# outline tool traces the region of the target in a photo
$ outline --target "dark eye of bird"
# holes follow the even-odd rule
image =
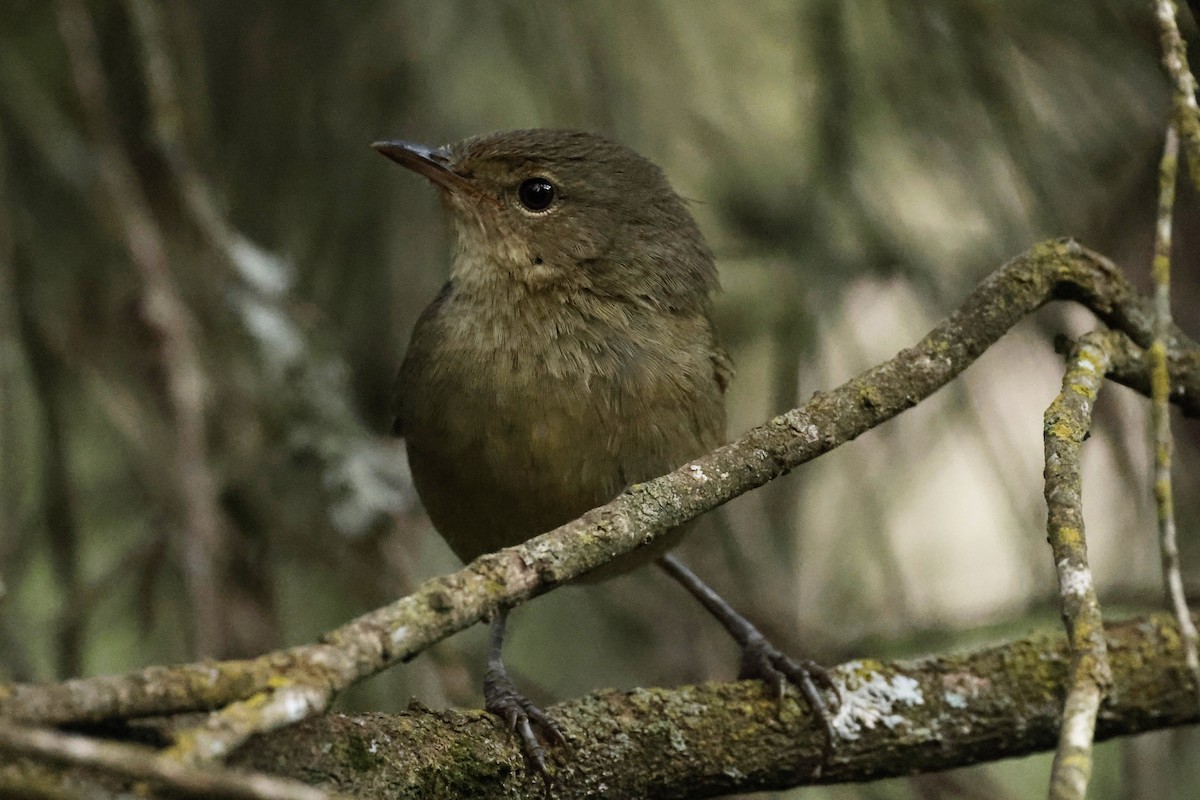
[[[526,179],[518,188],[518,199],[523,206],[530,211],[537,212],[546,210],[553,202],[555,195],[555,187],[547,179],[540,177]]]

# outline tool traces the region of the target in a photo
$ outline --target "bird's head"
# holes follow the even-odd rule
[[[593,133],[540,129],[487,134],[435,149],[403,141],[375,142],[378,152],[430,180],[439,190],[453,218],[458,240],[454,266],[455,278],[482,285],[498,281],[515,281],[533,290],[550,287],[665,308],[692,308],[705,303],[717,280],[712,257],[690,213],[657,166],[630,149]]]

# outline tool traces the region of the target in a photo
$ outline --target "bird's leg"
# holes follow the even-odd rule
[[[756,678],[763,681],[782,698],[787,683],[792,683],[800,690],[825,728],[827,752],[831,749],[836,736],[829,708],[816,685],[818,681],[838,696],[837,685],[822,666],[810,660],[795,660],[778,650],[750,621],[740,614],[675,556],[668,554],[660,557],[657,562],[668,574],[680,583],[722,624],[741,647],[742,654],[739,678],[746,679]]]
[[[540,730],[544,737],[554,743],[565,743],[565,738],[560,728],[538,707],[518,691],[505,669],[502,659],[502,652],[508,609],[500,608],[491,621],[492,631],[487,670],[484,679],[483,691],[486,710],[500,717],[508,727],[520,736],[525,756],[536,765],[543,777],[548,777],[545,752],[533,728]]]

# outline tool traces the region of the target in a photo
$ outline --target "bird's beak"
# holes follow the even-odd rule
[[[478,196],[480,192],[478,185],[452,168],[448,153],[445,148],[433,148],[401,140],[376,142],[372,144],[373,149],[397,163],[423,176],[441,188],[453,193],[465,193]]]

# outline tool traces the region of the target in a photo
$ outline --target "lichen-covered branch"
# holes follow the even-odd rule
[[[1200,693],[1200,657],[1197,653],[1199,635],[1191,620],[1184,591],[1177,540],[1172,481],[1173,442],[1169,414],[1170,376],[1165,338],[1172,322],[1170,299],[1170,277],[1173,219],[1179,149],[1179,139],[1176,122],[1168,124],[1159,173],[1159,199],[1156,219],[1152,273],[1154,288],[1154,340],[1148,351],[1151,363],[1153,449],[1155,469],[1154,490],[1164,585],[1167,597],[1176,614],[1185,643],[1186,658],[1197,688]]]
[[[1188,63],[1185,43],[1178,28],[1176,3],[1172,0],[1154,0],[1154,7],[1160,33],[1160,41],[1163,52],[1163,62],[1174,84],[1174,100],[1175,122],[1184,140],[1188,157],[1188,165],[1193,184],[1200,189],[1200,109],[1196,100],[1197,83]]]
[[[1060,393],[1044,414],[1045,494],[1048,510],[1047,529],[1054,560],[1071,655],[1067,690],[1048,792],[1051,800],[1083,800],[1091,777],[1093,740],[1100,704],[1112,682],[1100,606],[1087,554],[1082,503],[1081,445],[1090,432],[1095,402],[1111,361],[1108,341],[1116,336],[1111,332],[1095,332],[1083,336],[1069,355]]]
[[[702,798],[809,784],[825,739],[798,693],[790,689],[782,705],[757,681],[599,692],[548,709],[566,730],[569,744],[549,751],[555,774],[553,798]],[[903,662],[856,661],[831,670],[842,687],[845,709],[838,714],[841,736],[818,781],[825,783],[861,781],[958,767],[1049,750],[1055,743],[1073,654],[1061,632],[1050,632],[968,653]],[[415,705],[403,714],[326,715],[251,741],[233,759],[236,766],[302,780],[369,800],[376,798],[539,798],[546,796],[540,776],[527,769],[518,746],[499,720],[482,711],[434,711]],[[1107,626],[1106,634],[1115,687],[1101,707],[1096,733],[1100,739],[1200,721],[1173,617],[1164,613]]]
[[[551,708],[572,741],[563,753],[554,752],[557,797],[705,797],[809,784],[822,753],[825,736],[797,692],[791,692],[782,710],[758,682],[741,682],[677,688],[604,692]],[[854,782],[945,769],[1047,750],[1054,746],[1072,654],[1062,635],[1050,633],[961,655],[936,657],[910,662],[855,661],[833,670],[844,700],[837,724],[841,735],[817,782]],[[336,742],[326,761],[308,762],[315,771],[342,775],[336,759],[360,757],[359,767],[378,766],[390,772],[389,787],[409,787],[407,796],[436,797],[539,796],[539,777],[526,771],[517,747],[498,722],[481,712],[421,712],[400,717],[326,718],[305,723],[322,733],[309,741]],[[1115,689],[1101,708],[1097,736],[1101,739],[1200,720],[1200,711],[1184,702],[1190,687],[1173,618],[1164,614],[1109,626],[1107,633]],[[260,739],[238,759],[243,766],[263,768],[290,751],[304,758],[312,752],[284,739]],[[389,727],[396,720],[422,725],[408,737],[396,736],[386,757],[371,754],[374,731],[359,726],[378,720]],[[338,784],[345,791],[356,791],[356,785]]]
[[[515,605],[571,580],[681,524],[836,447],[908,409],[950,381],[1019,320],[1052,299],[1077,300],[1142,347],[1150,344],[1152,317],[1145,299],[1138,297],[1112,263],[1071,241],[1052,241],[1037,246],[988,277],[956,311],[915,346],[833,390],[754,429],[729,444],[662,477],[630,488],[616,499],[551,532],[478,559],[458,572],[425,581],[414,593],[329,633],[319,642],[246,660],[151,668],[125,675],[69,681],[61,684],[0,686],[0,714],[43,725],[214,709],[237,703],[237,724],[226,714],[212,735],[196,730],[189,751],[217,757],[256,732],[275,729],[326,709],[337,691],[415,655],[434,643],[485,618],[498,607]],[[1167,341],[1174,363],[1196,347],[1174,328]],[[1195,404],[1198,391],[1194,381],[1176,381],[1180,405]],[[1133,366],[1120,367],[1132,377]]]
[[[1168,398],[1186,416],[1194,418],[1200,417],[1200,350],[1190,349],[1172,349],[1167,352]],[[1152,361],[1148,351],[1138,346],[1125,336],[1119,336],[1108,343],[1114,359],[1110,366],[1109,379],[1133,389],[1147,397],[1152,395]]]

